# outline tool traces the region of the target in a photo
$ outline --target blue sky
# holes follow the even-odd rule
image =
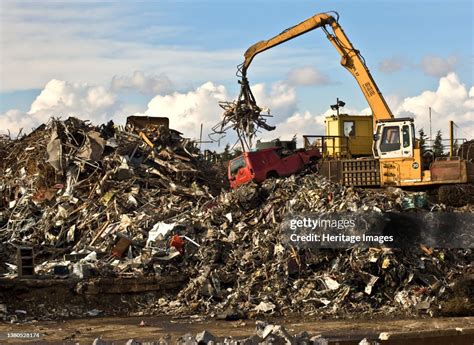
[[[154,111],[173,112],[177,102],[161,97],[156,104],[162,108],[150,108],[149,103],[155,96],[163,97],[176,93],[187,95],[186,101],[193,97],[215,95],[235,98],[238,91],[235,74],[236,65],[241,63],[244,51],[255,42],[269,38],[316,13],[334,10],[340,13],[340,23],[356,48],[361,51],[379,87],[394,108],[407,112],[407,98],[422,97],[424,91],[436,92],[449,72],[455,75],[447,83],[460,94],[456,100],[468,104],[451,115],[471,127],[472,101],[469,92],[473,84],[473,1],[372,1],[211,1],[95,2],[91,1],[49,2],[1,1],[0,119],[5,127],[20,119],[23,125],[29,125],[25,118],[37,116],[30,124],[35,125],[46,116],[35,114],[37,110],[57,112],[79,113],[81,101],[67,103],[58,109],[58,101],[66,88],[70,98],[88,97],[89,87],[103,87],[94,91],[94,95],[107,93],[109,108],[96,100],[83,114],[97,120],[117,117],[118,111],[143,113]],[[281,112],[275,122],[283,122],[296,114],[311,114],[311,119],[321,116],[338,96],[346,102],[348,111],[361,112],[367,105],[353,77],[339,65],[339,56],[319,29],[259,55],[253,62],[248,75],[251,83],[265,84],[261,98]],[[306,67],[326,81],[288,83],[292,73]],[[225,87],[225,92],[207,89],[203,95],[196,90],[206,82]],[[152,80],[138,86],[130,78],[136,70]],[[55,85],[55,89],[47,85],[53,79],[63,81],[67,87]],[[120,87],[111,88],[113,77],[122,78]],[[290,99],[281,109],[277,97]],[[447,105],[443,103],[439,108],[440,120]],[[418,100],[416,107],[425,105],[427,97]],[[273,86],[282,84],[286,87],[271,92]],[[217,109],[212,115],[217,123],[219,119]],[[145,85],[154,85],[152,90],[144,90]],[[466,92],[459,91],[458,85],[464,86]],[[212,122],[209,114],[204,123]]]

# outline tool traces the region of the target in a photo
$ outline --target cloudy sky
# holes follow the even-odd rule
[[[238,94],[236,66],[242,62],[244,50],[258,41],[269,38],[316,13],[337,9],[340,15],[340,23],[356,48],[360,50],[379,87],[396,115],[415,117],[417,127],[428,131],[428,107],[432,108],[433,132],[439,129],[447,136],[449,119],[457,123],[456,136],[474,138],[473,35],[473,1],[397,1],[393,0],[369,1],[156,1],[152,2],[84,1],[15,1],[1,0],[0,5],[0,132],[28,131],[54,116],[66,117],[71,115],[97,123],[111,120],[122,125],[127,115],[138,114],[170,117],[171,126],[182,131],[187,137],[198,138],[201,122],[206,135],[222,114],[218,101],[235,99]],[[253,62],[248,74],[258,104],[269,108],[274,117],[268,121],[278,127],[276,131],[262,134],[263,138],[290,138],[296,135],[323,133],[323,117],[332,114],[328,107],[338,97],[346,102],[345,113],[364,114],[369,112],[368,106],[352,76],[339,65],[340,58],[321,30],[316,30],[259,55]]]

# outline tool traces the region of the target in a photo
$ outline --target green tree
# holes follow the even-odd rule
[[[244,152],[239,148],[234,148],[232,155],[232,158],[234,158],[241,155]]]
[[[422,127],[420,130],[419,128],[419,133],[420,147],[422,154],[425,151],[426,147],[426,136]]]
[[[235,147],[235,148],[231,150],[229,143],[228,145],[227,143],[224,149],[219,155],[220,160],[224,162],[229,161],[241,155],[243,151],[239,148]]]
[[[442,143],[442,135],[441,130],[438,130],[433,144],[433,152],[435,157],[438,157],[443,156],[444,151],[444,147]]]
[[[227,143],[224,149],[224,150],[221,154],[221,159],[225,161],[227,161],[231,159],[230,145]]]

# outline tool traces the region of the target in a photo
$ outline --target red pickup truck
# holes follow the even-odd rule
[[[317,161],[321,156],[320,152],[316,149],[306,150],[303,149],[292,151],[287,150],[281,147],[271,147],[253,152],[246,152],[229,162],[228,167],[228,177],[231,188],[235,188],[243,184],[253,181],[259,183],[270,177],[289,176],[302,170],[310,164]]]

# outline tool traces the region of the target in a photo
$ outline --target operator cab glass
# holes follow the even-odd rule
[[[387,126],[383,128],[383,129],[380,147],[380,151],[383,152],[389,152],[393,151],[400,150],[400,133],[399,126]]]
[[[344,121],[343,123],[344,131],[344,135],[347,137],[353,137],[356,135],[355,130],[355,122],[353,121]]]
[[[408,125],[403,125],[402,130],[403,147],[406,148],[410,146],[410,129]]]

